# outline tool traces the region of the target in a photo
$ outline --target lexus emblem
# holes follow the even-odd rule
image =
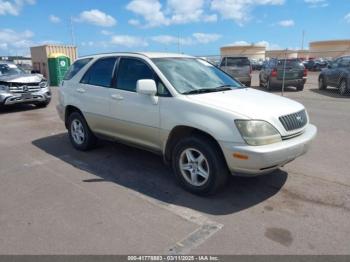
[[[29,90],[27,85],[24,85],[23,87],[23,91],[26,92],[30,91]]]
[[[298,122],[302,122],[303,120],[302,116],[297,116],[296,118]]]

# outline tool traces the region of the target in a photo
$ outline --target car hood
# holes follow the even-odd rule
[[[304,109],[303,105],[293,100],[269,93],[249,88],[240,89],[228,91],[186,96],[191,100],[198,103],[227,111],[232,112],[236,119],[241,118],[259,120],[264,120],[273,124],[285,135],[287,135],[280,122],[279,117],[298,112]]]
[[[16,83],[37,83],[43,81],[41,80],[45,80],[42,75],[38,74],[19,74],[15,75],[8,75],[0,76],[0,80],[1,82]]]

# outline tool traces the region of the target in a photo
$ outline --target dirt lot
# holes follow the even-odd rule
[[[54,88],[54,100],[47,109],[38,109],[28,106],[6,109],[0,115],[0,254],[156,254],[181,253],[204,254],[350,254],[350,97],[339,97],[334,90],[317,91],[317,73],[311,73],[304,92],[298,92],[288,89],[285,96],[298,100],[306,106],[312,121],[319,128],[319,133],[310,152],[281,170],[270,175],[253,178],[240,178],[232,177],[226,190],[214,197],[202,198],[186,193],[176,185],[170,169],[163,164],[160,157],[147,152],[121,145],[104,143],[96,150],[86,153],[75,151],[69,143],[66,131],[55,111],[56,93]],[[257,85],[257,77],[255,73],[253,84]]]

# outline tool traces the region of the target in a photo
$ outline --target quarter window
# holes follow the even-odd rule
[[[81,81],[81,83],[97,86],[106,87],[111,87],[112,80],[113,76],[113,73],[117,58],[113,57],[109,57],[105,58],[100,59],[91,66]]]
[[[145,79],[154,79],[154,74],[152,70],[143,62],[137,59],[127,58],[122,58],[119,63],[118,67],[117,86],[118,89],[134,92],[136,92],[136,85],[138,80]]]

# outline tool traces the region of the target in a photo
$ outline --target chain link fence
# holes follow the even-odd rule
[[[243,76],[249,74],[252,80],[247,82],[251,87],[272,92],[281,92],[281,95],[293,90],[302,91],[304,87],[324,93],[328,93],[336,97],[349,97],[350,93],[350,46],[348,49],[334,50],[278,50],[262,52],[261,51],[251,52],[244,49],[230,53],[226,51],[224,54],[216,55],[200,55],[199,57],[208,61],[242,82]],[[244,69],[247,65],[244,61],[249,61],[250,66],[249,73]]]

